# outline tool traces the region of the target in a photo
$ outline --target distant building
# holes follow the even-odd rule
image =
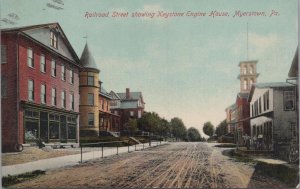
[[[128,128],[125,127],[125,124],[131,119],[137,119],[141,118],[144,113],[145,103],[141,92],[130,92],[130,88],[126,88],[126,92],[124,93],[116,93],[112,91],[110,93],[111,97],[112,95],[111,108],[111,112],[113,113],[121,116],[121,120],[120,129],[122,131],[128,131]]]
[[[8,151],[17,150],[19,144],[29,144],[34,143],[39,140],[49,143],[73,143],[78,142],[79,138],[78,126],[79,110],[79,70],[81,66],[78,58],[62,29],[58,23],[45,24],[8,29],[1,29],[1,88],[2,142],[3,151]]]
[[[297,126],[296,122],[297,118],[296,107],[296,89],[295,85],[284,82],[279,82],[277,83],[259,83],[252,86],[248,100],[250,104],[251,128],[251,137],[254,141],[260,138],[263,142],[259,148],[267,150],[272,150],[278,146],[276,146],[277,142],[288,142],[296,133]]]
[[[235,131],[236,114],[236,105],[235,103],[225,109],[226,113],[226,117],[227,129],[227,133],[234,133]]]

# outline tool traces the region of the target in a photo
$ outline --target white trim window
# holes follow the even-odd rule
[[[70,83],[73,84],[74,82],[74,71],[72,67],[70,69]]]
[[[31,48],[28,48],[27,51],[27,65],[32,68],[34,67],[34,61],[33,52]]]
[[[74,95],[72,92],[70,95],[70,109],[73,110],[74,110],[75,106],[74,105]]]
[[[51,76],[56,77],[56,61],[53,59],[52,58],[51,65]]]
[[[46,72],[46,64],[45,55],[41,54],[40,59],[40,71],[44,73]]]
[[[43,84],[41,86],[41,91],[40,95],[41,101],[42,104],[46,104],[46,86],[47,85]]]
[[[34,81],[32,80],[28,80],[28,100],[30,101],[34,101]]]
[[[92,93],[88,93],[88,105],[94,105],[94,94]]]
[[[51,31],[50,34],[50,45],[55,48],[57,49],[57,45],[58,47],[57,42],[57,34],[53,31]]]
[[[61,67],[61,78],[64,82],[66,79],[66,70],[65,65],[62,64]]]
[[[52,88],[52,98],[51,96],[52,100],[52,106],[56,106],[56,100],[57,102],[56,97],[56,88]]]
[[[62,108],[66,108],[66,91],[62,91],[61,94],[61,106]]]

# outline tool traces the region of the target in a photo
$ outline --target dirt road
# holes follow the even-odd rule
[[[52,188],[75,187],[81,188],[100,187],[135,188],[141,187],[146,188],[236,188],[234,187],[243,188],[249,187],[254,188],[268,187],[277,188],[285,188],[286,186],[276,180],[259,175],[255,173],[254,165],[232,161],[229,157],[222,155],[222,149],[206,143],[172,143],[167,145],[156,147],[142,151],[138,151],[88,162],[77,166],[48,171],[46,174],[32,180],[26,181],[17,185],[11,186],[12,188],[19,187],[33,188],[34,187]]]

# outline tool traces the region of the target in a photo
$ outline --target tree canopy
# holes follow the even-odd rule
[[[176,118],[171,119],[171,122],[170,123],[173,136],[177,138],[186,139],[187,134],[187,130],[183,122],[180,118],[174,117]]]
[[[211,122],[206,122],[205,124],[204,122],[203,131],[206,135],[207,135],[211,137],[212,135],[213,137],[214,131],[214,127]]]
[[[226,119],[222,121],[216,128],[216,135],[219,137],[226,134],[227,132],[227,126]]]
[[[202,138],[198,130],[199,129],[193,128],[195,127],[190,127],[187,131],[187,137],[188,141],[194,142],[195,141],[202,141]]]

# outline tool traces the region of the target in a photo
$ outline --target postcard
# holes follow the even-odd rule
[[[222,0],[151,0],[6,0],[2,0],[1,6],[1,136],[2,186],[6,188],[285,188],[299,187],[299,100],[298,75],[298,42],[299,16],[297,0],[254,0],[250,1]]]

